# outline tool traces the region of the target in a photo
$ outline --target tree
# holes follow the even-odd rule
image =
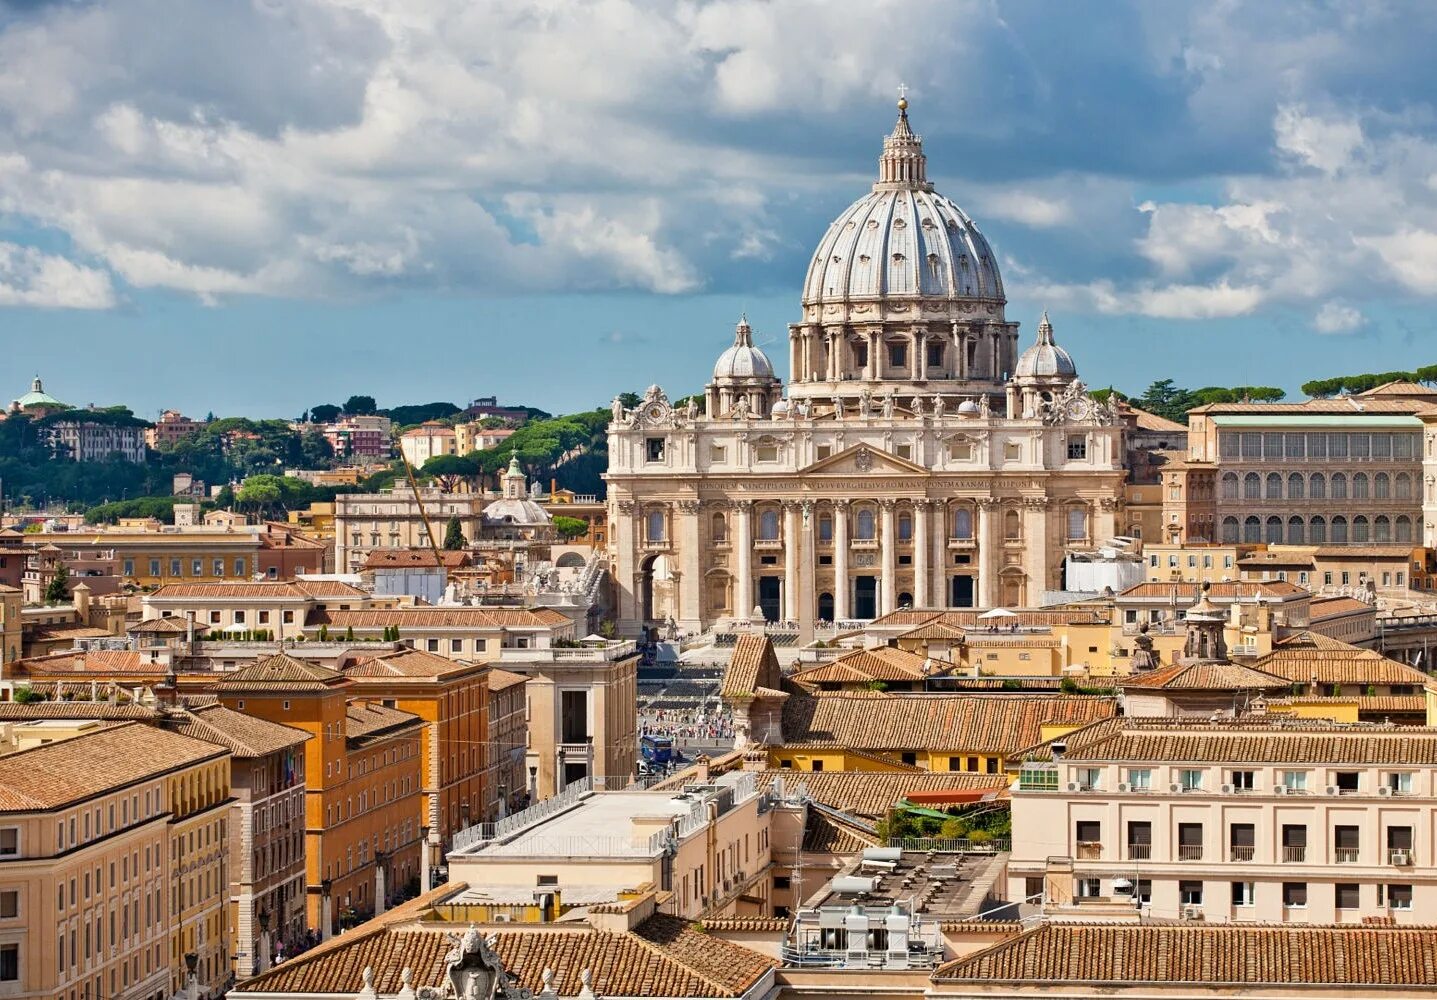
[[[479,452],[467,455],[458,455],[448,454],[435,456],[424,463],[420,470],[423,475],[433,477],[443,493],[455,493],[463,482],[477,478],[480,474],[482,469]]]
[[[448,520],[442,549],[449,551],[459,551],[464,549],[467,543],[462,531],[460,520],[456,515]]]
[[[69,583],[69,569],[62,561],[57,566],[55,571],[44,592],[44,601],[48,604],[58,604],[66,601],[70,598]]]
[[[1137,401],[1138,407],[1151,413],[1176,421],[1182,421],[1189,405],[1190,394],[1188,390],[1177,387],[1171,378],[1153,382]]]
[[[335,456],[332,445],[320,430],[312,426],[305,429],[300,436],[299,447],[302,465],[307,469],[325,468],[331,465]]]
[[[310,421],[316,423],[331,423],[338,419],[342,412],[342,407],[332,404],[319,404],[310,408],[309,415]]]
[[[377,411],[377,404],[373,396],[366,395],[353,395],[343,404],[343,411],[345,415],[355,416],[360,415],[374,415]]]
[[[560,538],[565,542],[570,542],[585,535],[589,529],[588,523],[583,519],[561,515],[555,515],[552,520],[552,524]]]
[[[283,498],[283,491],[279,481],[281,477],[270,475],[257,475],[244,480],[236,494],[237,503],[243,507],[248,507],[257,512],[262,512],[279,506]]]

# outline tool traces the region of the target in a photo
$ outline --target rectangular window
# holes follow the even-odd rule
[[[426,650],[430,652],[439,652],[439,640],[436,638],[431,638],[426,640]]]
[[[1250,770],[1236,770],[1231,772],[1230,771],[1231,783],[1234,789],[1240,791],[1252,791],[1255,787],[1255,772]]]
[[[1085,435],[1070,435],[1067,440],[1067,456],[1069,460],[1085,460],[1087,456],[1087,440]]]
[[[1255,882],[1232,882],[1232,906],[1237,907],[1251,907],[1255,905]]]
[[[1303,771],[1282,771],[1281,776],[1281,783],[1288,793],[1305,792],[1307,788],[1307,773]]]
[[[1285,882],[1282,887],[1283,906],[1291,908],[1305,908],[1307,904],[1307,883]]]
[[[203,575],[203,559],[196,558],[192,559],[191,570],[191,576],[195,577],[199,577]]]
[[[665,439],[658,437],[645,438],[645,457],[647,462],[654,463],[663,462],[665,454]]]
[[[1201,906],[1203,902],[1203,882],[1183,880],[1179,882],[1180,901],[1184,905]]]
[[[0,982],[18,982],[20,978],[19,971],[19,944],[5,944],[0,946]]]
[[[234,576],[243,578],[246,574],[246,560],[241,557],[234,559]]]
[[[1340,883],[1335,885],[1335,905],[1338,910],[1352,910],[1360,908],[1360,885],[1353,883]]]
[[[1386,775],[1386,784],[1392,795],[1411,795],[1413,786],[1412,781],[1413,774],[1404,772],[1396,772]]]
[[[457,653],[462,652],[462,639],[455,638],[450,640],[450,649],[452,653]]]
[[[225,562],[223,558],[216,558],[212,560],[212,575],[218,577],[224,577],[224,572]]]
[[[1152,773],[1150,769],[1129,769],[1127,773],[1127,782],[1132,790],[1149,790],[1151,787],[1151,779]]]
[[[170,561],[170,575],[174,577],[178,577],[182,575],[182,560],[178,558],[172,558]]]
[[[134,561],[132,558],[123,559],[122,574],[127,577],[132,577],[135,575],[134,570]]]
[[[889,362],[891,367],[900,368],[906,365],[906,351],[904,345],[898,344],[891,344],[889,347]]]
[[[1388,907],[1394,910],[1411,910],[1413,894],[1411,884],[1393,884],[1386,887],[1387,903]]]
[[[14,918],[18,916],[19,900],[18,890],[7,890],[0,893],[0,918]],[[63,887],[60,893],[63,897]]]
[[[19,854],[18,844],[19,834],[18,828],[0,829],[0,856],[14,857]]]
[[[1196,769],[1181,769],[1179,773],[1179,779],[1178,784],[1183,792],[1200,791],[1203,786],[1203,771]]]

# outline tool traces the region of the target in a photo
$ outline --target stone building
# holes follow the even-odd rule
[[[1115,408],[1092,401],[1045,315],[1034,344],[1021,353],[993,250],[971,219],[927,181],[921,139],[911,131],[902,100],[898,122],[884,142],[878,182],[831,224],[812,259],[802,293],[801,320],[789,327],[789,381],[781,381],[745,319],[719,360],[702,398],[675,407],[657,385],[631,410],[616,400],[609,432],[609,504],[621,630],[629,634],[670,621],[690,631],[757,613],[811,629],[815,622],[874,618],[900,606],[1036,604],[1043,590],[1061,586],[1064,550],[1113,536],[1122,495],[1123,430]]]

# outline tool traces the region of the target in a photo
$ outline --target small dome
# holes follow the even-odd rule
[[[958,407],[956,412],[960,416],[967,417],[980,415],[980,409],[978,404],[971,399],[965,399]]]
[[[1039,324],[1037,342],[1019,357],[1013,374],[1015,378],[1033,377],[1042,378],[1077,378],[1076,367],[1070,355],[1054,342],[1052,326],[1045,310]]]
[[[505,497],[488,504],[482,511],[483,518],[492,524],[528,527],[542,527],[553,523],[550,515],[537,503],[530,499],[524,498]]]
[[[37,374],[32,382],[30,391],[21,396],[15,401],[15,405],[20,409],[36,407],[66,408],[66,404],[44,391],[41,378]]]
[[[770,379],[775,377],[771,363],[763,351],[753,345],[751,327],[744,315],[737,324],[734,344],[721,354],[715,366],[713,375],[715,380],[730,379]]]

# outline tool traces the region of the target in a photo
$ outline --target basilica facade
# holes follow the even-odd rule
[[[620,631],[627,634],[672,622],[690,632],[742,619],[792,622],[807,636],[821,623],[858,622],[903,607],[1022,606],[1061,586],[1065,552],[1113,536],[1124,476],[1121,425],[1113,409],[1090,398],[1045,314],[1032,344],[1021,350],[1017,323],[1009,321],[996,256],[972,220],[928,181],[921,138],[909,126],[906,101],[899,101],[900,117],[883,144],[877,183],[830,225],[813,256],[803,288],[801,321],[789,326],[789,379],[785,386],[743,319],[716,365],[703,399],[675,406],[657,385],[632,409],[615,400],[609,434],[608,500]]]

